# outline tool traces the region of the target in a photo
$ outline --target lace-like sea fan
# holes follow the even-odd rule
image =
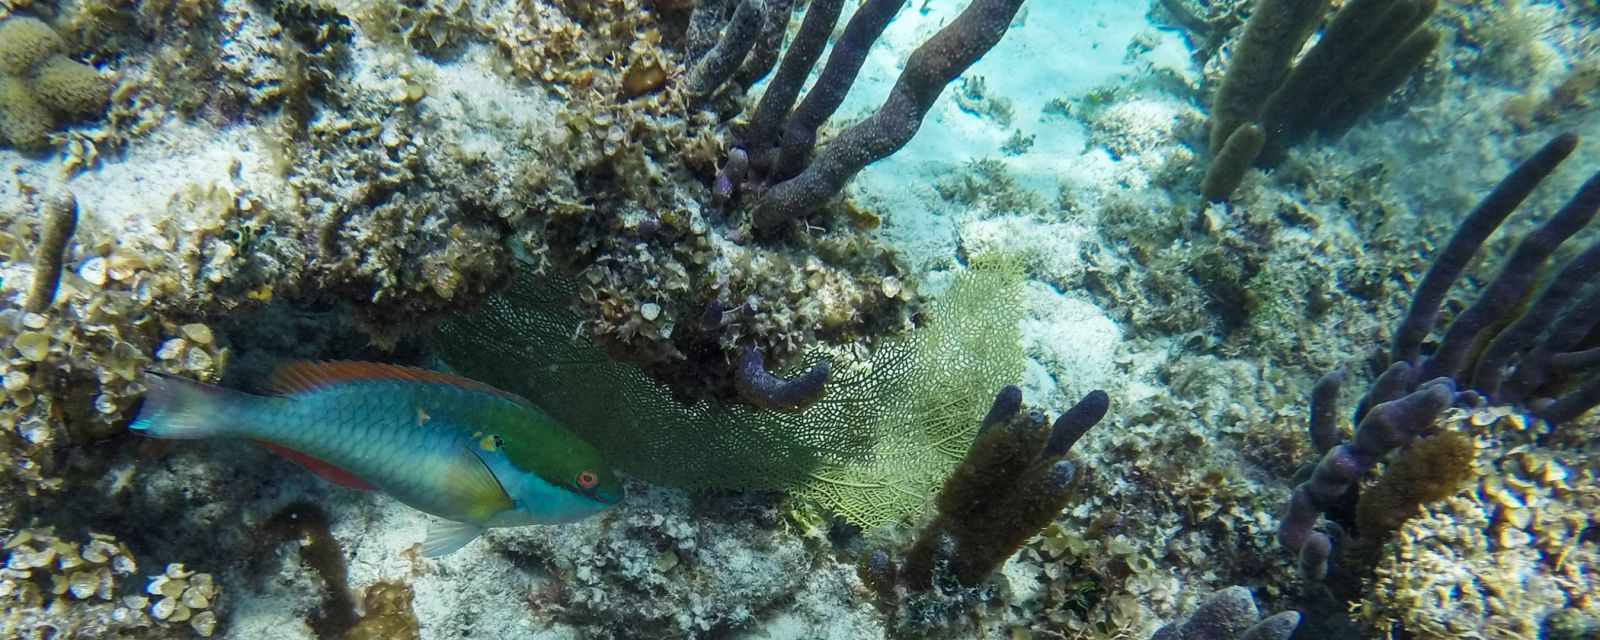
[[[995,388],[1015,382],[1021,375],[1022,357],[1019,336],[1021,273],[1013,262],[984,258],[958,277],[929,308],[929,325],[883,342],[865,362],[842,366],[835,361],[825,397],[801,412],[786,413],[706,400],[686,403],[633,365],[614,361],[577,329],[582,319],[572,307],[573,282],[523,271],[507,289],[491,297],[479,311],[443,322],[437,336],[440,355],[456,372],[520,394],[562,419],[602,451],[621,470],[650,482],[692,489],[779,489],[815,499],[857,525],[868,528],[920,513],[926,501],[965,452]],[[827,356],[812,353],[785,375],[804,370]]]

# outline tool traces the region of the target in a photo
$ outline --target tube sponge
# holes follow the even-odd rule
[[[101,77],[95,68],[57,54],[44,62],[35,72],[32,83],[33,95],[40,102],[58,113],[77,117],[94,116],[104,110],[108,99],[109,87],[105,79]]]
[[[50,26],[41,20],[30,17],[12,17],[0,22],[0,74],[15,76],[25,76],[38,64],[59,53],[64,49],[64,42]]]
[[[47,107],[36,99],[27,83],[18,78],[0,75],[0,143],[8,143],[21,150],[38,150],[47,146],[49,134],[55,129],[54,117]]]

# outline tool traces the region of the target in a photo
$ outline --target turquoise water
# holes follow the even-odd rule
[[[653,0],[158,2],[38,0],[0,4],[0,533],[0,638],[1591,638],[1600,633],[1600,422],[1596,418],[1594,287],[1600,16],[1594,3],[989,0]],[[297,442],[330,442],[306,466],[236,438],[161,440],[131,434],[156,374],[286,398],[376,377],[445,391],[350,399]],[[612,472],[624,478],[622,502],[578,521],[520,525],[558,504],[605,506]],[[294,361],[361,361],[412,369],[335,365],[313,380],[279,367]],[[436,557],[424,550],[445,531],[464,547]],[[516,404],[538,419],[482,417]]]

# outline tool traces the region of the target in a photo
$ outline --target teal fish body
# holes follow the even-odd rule
[[[368,363],[291,363],[276,371],[271,386],[279,395],[259,396],[159,375],[150,376],[145,402],[130,429],[156,438],[238,438],[258,441],[340,484],[385,492],[407,505],[448,521],[433,528],[423,545],[425,556],[443,555],[469,542],[486,528],[570,522],[602,511],[622,498],[621,483],[596,450],[542,410],[520,398],[473,381],[431,371]]]

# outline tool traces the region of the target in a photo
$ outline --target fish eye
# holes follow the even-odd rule
[[[586,489],[593,489],[598,483],[598,476],[593,470],[585,470],[576,475],[576,482],[579,487]]]

